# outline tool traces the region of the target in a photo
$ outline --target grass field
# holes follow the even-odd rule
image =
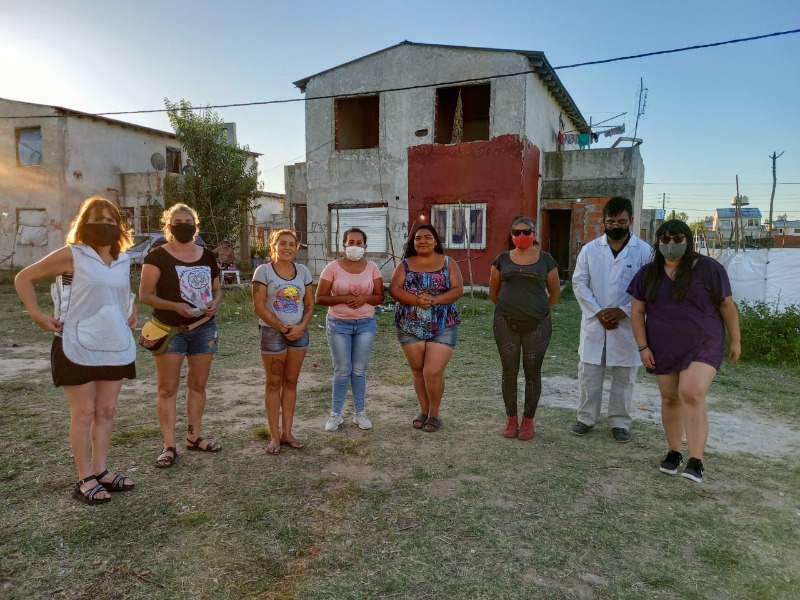
[[[219,439],[225,448],[217,456],[182,451],[173,469],[153,468],[162,442],[155,412],[155,377],[152,358],[140,350],[137,380],[123,385],[109,465],[134,477],[137,489],[99,507],[87,507],[70,499],[75,472],[67,437],[68,413],[63,393],[51,385],[48,369],[49,335],[36,329],[22,309],[10,284],[0,284],[0,309],[6,317],[0,338],[0,487],[4,504],[0,519],[0,598],[261,599],[495,598],[592,599],[800,599],[800,462],[797,457],[709,453],[704,485],[659,474],[657,466],[666,449],[661,427],[636,422],[631,444],[616,444],[609,435],[570,436],[575,411],[541,406],[532,443],[500,437],[504,414],[499,392],[500,366],[491,332],[492,305],[484,299],[464,299],[458,346],[447,372],[442,431],[430,435],[411,428],[410,421],[418,411],[408,369],[394,336],[390,313],[380,314],[378,338],[370,365],[367,408],[375,428],[365,433],[346,422],[336,434],[322,432],[329,412],[331,366],[323,329],[324,313],[318,310],[311,326],[311,345],[302,374],[295,433],[308,442],[306,449],[267,456],[263,390],[264,375],[257,347],[257,329],[247,290],[227,291],[219,317],[221,349],[213,365],[203,434]],[[781,423],[798,424],[800,373],[745,364],[724,367],[711,391],[728,399],[729,408],[746,404]],[[568,290],[554,312],[554,336],[543,373],[575,378],[580,314]],[[185,409],[179,401],[179,431],[185,427]],[[42,303],[50,296],[41,285]]]

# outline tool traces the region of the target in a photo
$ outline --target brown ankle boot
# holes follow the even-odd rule
[[[517,436],[518,424],[518,419],[517,415],[512,417],[507,417],[505,427],[502,433],[503,437],[508,438],[514,438]]]
[[[533,418],[529,418],[523,416],[521,422],[518,438],[521,440],[526,441],[532,439],[534,436],[534,422]]]

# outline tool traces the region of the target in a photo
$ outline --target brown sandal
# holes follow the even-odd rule
[[[186,439],[187,444],[186,448],[190,451],[210,452],[215,453],[221,451],[222,447],[219,443],[214,440],[205,440],[201,437],[199,437],[193,441]],[[199,446],[202,441],[207,442],[205,447]]]
[[[178,455],[176,447],[164,447],[161,452],[155,464],[156,468],[170,468],[174,464],[177,459]],[[167,455],[162,458],[162,456],[170,452],[174,455],[172,456]]]

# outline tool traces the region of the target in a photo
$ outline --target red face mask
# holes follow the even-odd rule
[[[534,239],[534,235],[528,236],[523,235],[520,235],[512,237],[512,242],[516,248],[521,249],[525,249],[529,248],[533,245]]]

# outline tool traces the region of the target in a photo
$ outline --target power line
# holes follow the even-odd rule
[[[554,67],[538,67],[533,69],[504,74],[483,76],[483,77],[398,87],[365,91],[355,94],[334,94],[319,96],[288,99],[271,100],[191,107],[191,110],[200,110],[224,108],[233,108],[302,102],[317,100],[353,97],[374,94],[480,82],[490,79],[498,79],[530,74],[541,74],[553,71],[618,62],[669,54],[691,51],[727,45],[749,42],[774,37],[800,33],[800,29],[784,31],[717,42],[664,50],[592,61],[588,61]],[[147,109],[149,110],[115,111],[92,113],[80,113],[84,116],[92,117],[137,114],[160,113],[168,112],[169,109]],[[0,119],[56,118],[62,115],[30,115],[28,116],[0,116]]]

